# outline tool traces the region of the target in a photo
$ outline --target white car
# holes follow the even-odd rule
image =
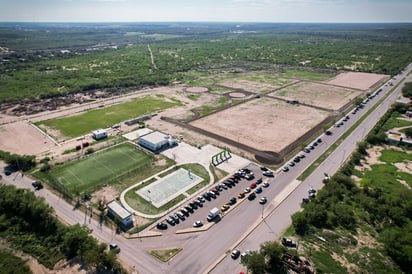
[[[193,223],[193,227],[199,227],[203,226],[203,223],[201,221],[197,221]]]
[[[248,186],[244,191],[244,193],[248,193],[252,191],[251,190]]]
[[[266,197],[262,197],[259,199],[259,203],[261,204],[265,204],[267,202],[267,198]]]

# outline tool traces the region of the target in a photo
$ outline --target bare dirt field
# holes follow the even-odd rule
[[[56,145],[48,138],[27,122],[25,121],[18,121],[18,122],[7,124],[0,126],[0,150],[23,155],[23,154],[34,155],[50,149]]]
[[[327,82],[328,84],[357,89],[365,91],[372,87],[380,81],[383,81],[389,77],[388,75],[376,74],[372,73],[352,72],[346,72],[338,75],[333,79]]]
[[[293,81],[288,81],[287,83],[285,79],[283,83],[282,81],[278,84],[272,83],[262,82],[247,80],[239,78],[233,78],[229,79],[225,79],[219,82],[218,84],[225,87],[235,89],[239,89],[252,92],[267,92],[281,87],[285,84]]]
[[[187,90],[185,91],[190,92],[198,93],[207,92],[208,90],[208,88],[204,87],[189,87],[185,89]]]
[[[362,91],[322,84],[318,83],[301,81],[301,82],[297,83],[278,90],[268,95],[270,95],[278,97],[282,97],[288,100],[297,100],[301,103],[317,106],[329,109],[337,110],[343,106],[348,103],[356,97],[362,94]]]
[[[273,99],[260,98],[222,111],[197,120],[190,124],[197,127],[245,144],[258,150],[279,152],[288,145],[328,116],[328,112],[304,106],[293,106],[284,102]]]

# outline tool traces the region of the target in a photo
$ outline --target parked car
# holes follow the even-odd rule
[[[187,209],[183,208],[182,209],[181,207],[180,212],[186,216],[189,216],[189,211]]]
[[[159,222],[158,224],[157,222],[156,228],[160,230],[166,230],[168,228],[167,224],[163,223],[164,222]]]
[[[119,248],[117,244],[115,243],[110,243],[109,248],[110,250],[117,249]]]
[[[244,191],[244,193],[248,193],[252,191],[251,190],[248,186]]]
[[[270,186],[269,182],[267,181],[265,181],[262,186],[266,188]]]
[[[259,184],[263,182],[261,181],[263,181],[261,177],[260,178],[256,180],[256,184]]]
[[[234,249],[231,254],[231,258],[233,259],[237,259],[240,255],[241,253],[238,249]]]
[[[205,201],[205,200],[202,196],[198,196],[197,199],[199,202],[204,203]]]
[[[289,171],[289,167],[287,166],[283,166],[282,169],[283,172],[288,172]]]
[[[230,205],[233,205],[237,202],[236,197],[232,197],[229,202]]]
[[[302,198],[302,202],[303,204],[308,203],[309,203],[310,199],[309,201],[309,198]]]
[[[39,190],[43,188],[43,187],[42,183],[35,181],[33,181],[32,183],[32,187],[33,186],[35,190]]]
[[[316,142],[319,143],[323,142],[322,141],[321,137],[320,139],[319,137]]]
[[[259,188],[256,188],[255,192],[258,194],[262,192],[263,191],[262,187],[257,187]]]
[[[210,201],[211,199],[211,198],[208,192],[207,192],[202,195],[206,200]]]
[[[230,207],[230,205],[228,204],[226,204],[221,207],[221,211],[223,212],[227,211]]]
[[[254,174],[253,173],[249,173],[245,175],[245,178],[248,180],[252,180],[254,178]]]
[[[166,219],[167,223],[168,223],[173,226],[176,224],[174,220],[174,219],[169,216],[170,217]]]
[[[184,207],[188,212],[193,213],[194,212],[193,208],[188,205],[187,205]]]
[[[294,161],[290,161],[292,162],[289,162],[289,166],[291,167],[295,166],[295,162]]]
[[[248,196],[248,200],[252,201],[253,200],[256,198],[256,194],[253,192],[254,193],[250,193]]]
[[[274,175],[272,171],[264,171],[261,173],[265,176],[269,177],[273,177]]]
[[[310,187],[308,191],[309,194],[314,193],[316,193],[316,189],[315,189],[312,187]]]
[[[250,185],[250,189],[252,189],[256,188],[257,184],[256,186],[256,183],[251,183]]]
[[[265,204],[267,202],[267,198],[266,197],[262,197],[259,199],[259,203],[261,204]]]
[[[199,227],[203,226],[203,223],[200,221],[196,221],[193,223],[193,227]]]
[[[325,130],[325,135],[329,136],[332,135],[332,132],[328,130],[326,132]]]
[[[268,168],[264,166],[263,166],[259,168],[263,171],[268,171]]]
[[[250,255],[251,251],[249,250],[247,250],[241,254],[241,256],[242,258],[248,255]]]
[[[241,199],[245,197],[245,193],[244,192],[240,192],[242,193],[239,193],[237,197],[239,198],[237,199]]]
[[[177,218],[181,219],[183,222],[185,219],[185,215],[179,211],[175,214],[179,217]]]
[[[289,247],[296,248],[297,245],[296,242],[290,239],[283,237],[282,237],[281,241],[282,245],[287,246],[285,247]]]

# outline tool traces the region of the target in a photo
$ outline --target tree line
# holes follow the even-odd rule
[[[84,265],[89,271],[98,273],[104,271],[111,273],[126,273],[117,260],[115,252],[107,252],[107,245],[103,243],[99,243],[95,238],[90,235],[91,231],[87,228],[78,224],[71,226],[65,226],[59,222],[55,216],[52,208],[45,203],[43,198],[38,198],[30,191],[23,189],[18,189],[13,186],[4,185],[0,185],[0,237],[5,238],[11,245],[14,249],[22,251],[34,257],[42,264],[51,269],[59,260],[64,259],[69,260],[78,257]],[[1,269],[8,273],[13,273],[13,269]]]

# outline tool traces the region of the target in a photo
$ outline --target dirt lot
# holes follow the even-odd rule
[[[269,94],[278,97],[282,97],[288,100],[297,100],[301,103],[305,103],[310,105],[317,106],[329,109],[337,110],[356,97],[363,93],[359,91],[351,89],[338,87],[329,85],[303,81],[293,85],[283,88],[274,92]]]
[[[357,89],[365,91],[374,86],[377,82],[382,81],[389,78],[389,76],[380,74],[369,73],[355,72],[346,72],[338,75],[333,79],[327,82],[328,84]]]
[[[281,150],[328,116],[328,112],[318,110],[313,108],[301,106],[294,106],[275,99],[260,98],[225,110],[195,121],[190,124],[192,125],[225,137],[234,140],[238,141],[259,150],[279,152]]]
[[[48,150],[56,146],[47,136],[46,136],[41,133],[35,128],[26,121],[19,121],[14,123],[6,124],[0,126],[0,150],[7,151],[13,153],[22,154],[35,155],[43,151]]]

